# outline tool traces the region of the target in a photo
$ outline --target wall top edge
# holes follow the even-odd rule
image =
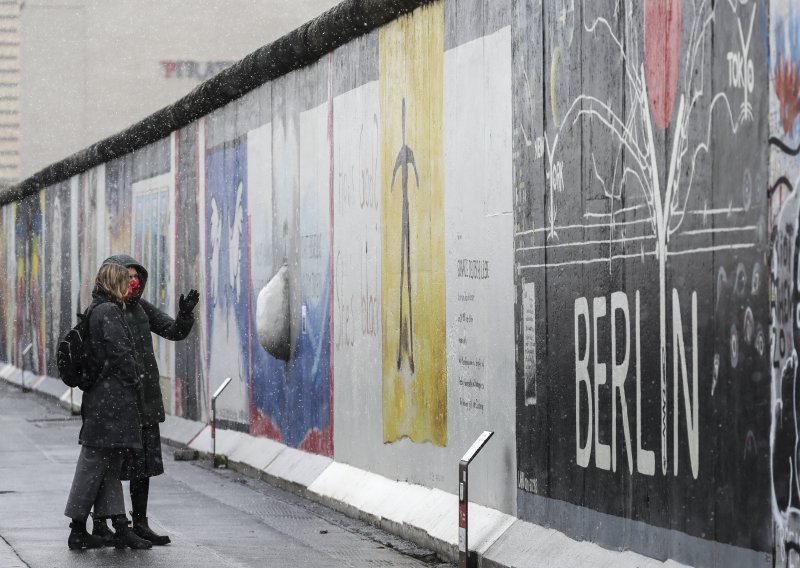
[[[339,4],[287,34],[249,54],[235,64],[199,85],[184,97],[119,132],[44,168],[17,184],[0,190],[0,206],[23,199],[49,186],[146,146],[241,97],[256,88],[299,68],[308,66],[339,47],[399,17],[436,0],[345,0]]]

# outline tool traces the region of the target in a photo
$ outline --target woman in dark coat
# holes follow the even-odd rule
[[[101,266],[96,278],[92,304],[89,309],[88,369],[94,380],[92,387],[84,392],[81,410],[83,424],[79,436],[81,449],[65,513],[71,520],[68,542],[69,549],[96,548],[103,545],[103,539],[87,533],[86,521],[93,506],[97,515],[111,518],[116,530],[114,545],[118,548],[151,548],[151,543],[139,537],[128,528],[121,483],[119,477],[123,456],[126,451],[142,447],[139,407],[141,394],[141,367],[135,355],[133,336],[125,320],[123,298],[129,283],[128,271],[123,265],[107,263]]]
[[[128,255],[121,254],[109,257],[105,262],[125,266],[131,279],[125,298],[126,307],[124,318],[132,333],[137,358],[143,369],[142,382],[141,428],[142,448],[128,453],[121,466],[121,479],[130,481],[133,531],[139,536],[157,545],[165,545],[171,542],[169,537],[155,533],[149,526],[147,515],[150,482],[150,478],[164,473],[159,424],[166,419],[160,383],[160,374],[154,352],[152,334],[174,341],[182,340],[188,336],[194,324],[193,310],[200,296],[196,290],[191,290],[186,297],[180,296],[178,313],[175,320],[142,298],[149,275],[144,266]],[[100,514],[95,512],[94,534],[110,540],[111,532]]]

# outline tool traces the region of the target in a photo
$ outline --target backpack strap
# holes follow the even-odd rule
[[[84,321],[85,319],[86,325],[87,337],[83,338],[84,343],[86,351],[91,349],[91,341],[90,343],[91,332],[90,317],[95,305],[94,301],[85,309],[83,316]],[[88,357],[89,365],[91,368],[91,362],[92,358]]]
[[[93,310],[94,305],[93,303],[85,310],[84,315],[85,320],[86,318],[86,326],[88,334],[91,335],[90,326],[90,318],[92,310]],[[88,337],[87,336],[86,341],[88,341]]]

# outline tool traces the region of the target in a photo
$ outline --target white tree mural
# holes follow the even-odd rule
[[[613,228],[615,207],[627,192],[637,191],[644,198],[655,243],[653,251],[641,246],[641,256],[653,255],[657,258],[659,273],[661,423],[661,465],[663,474],[667,473],[667,344],[666,273],[671,239],[682,227],[702,156],[709,151],[714,116],[721,114],[729,124],[731,132],[736,133],[741,122],[752,118],[752,112],[741,111],[735,118],[725,91],[710,92],[706,66],[710,43],[710,31],[715,20],[715,9],[710,0],[693,0],[688,22],[691,26],[686,41],[682,43],[683,14],[681,2],[653,0],[643,4],[644,23],[631,17],[625,18],[624,43],[606,18],[583,19],[584,30],[589,34],[607,34],[619,54],[628,104],[625,116],[620,116],[610,104],[591,94],[581,94],[572,101],[552,139],[545,138],[549,200],[547,241],[557,240],[558,194],[563,191],[560,156],[566,131],[585,121],[601,125],[607,132],[616,150],[616,163],[611,174],[605,176],[594,167],[594,174],[612,208],[611,223]],[[668,159],[660,163],[654,130],[672,127],[672,143]],[[752,23],[758,4],[753,2],[751,17]],[[637,12],[631,2],[626,13]],[[613,256],[609,250],[609,262],[625,255]],[[743,9],[730,1],[731,10]],[[639,35],[643,36],[643,50],[639,44]]]

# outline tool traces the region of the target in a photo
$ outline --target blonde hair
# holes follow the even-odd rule
[[[101,266],[96,276],[95,283],[98,288],[111,296],[115,301],[124,303],[124,298],[127,292],[129,278],[127,268],[121,265],[108,263]]]

